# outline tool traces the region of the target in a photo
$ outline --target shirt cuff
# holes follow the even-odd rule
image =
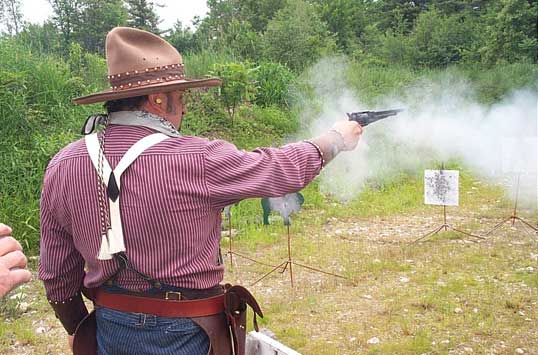
[[[79,324],[84,318],[89,313],[79,292],[72,297],[67,300],[63,301],[53,301],[49,300],[49,303],[52,307],[54,311],[57,318],[58,318],[69,335],[73,335],[75,332]]]
[[[314,142],[310,140],[304,140],[304,142],[308,143],[315,147],[318,153],[321,160],[321,164],[322,168],[325,167],[326,163],[323,152],[319,146],[319,145]]]

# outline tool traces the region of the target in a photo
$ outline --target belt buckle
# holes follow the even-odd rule
[[[165,300],[175,300],[180,301],[181,299],[181,292],[170,291],[166,291],[165,294]],[[170,298],[170,295],[176,295],[178,299]]]

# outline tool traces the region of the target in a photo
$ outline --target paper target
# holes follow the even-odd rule
[[[459,171],[455,170],[425,170],[424,175],[424,198],[425,204],[432,205],[459,206]]]

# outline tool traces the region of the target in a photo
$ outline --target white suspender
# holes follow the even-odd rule
[[[103,155],[103,180],[108,188],[114,181],[117,187],[117,192],[116,196],[110,194],[110,188],[108,194],[110,210],[110,219],[111,229],[108,230],[108,235],[102,235],[102,239],[98,257],[99,260],[111,260],[113,254],[125,251],[123,232],[120,211],[120,205],[121,177],[123,173],[145,150],[169,137],[161,133],[155,133],[141,139],[128,149],[128,150],[113,171],[106,159]],[[97,134],[85,135],[85,141],[87,150],[94,167],[98,173],[98,170],[100,145]]]

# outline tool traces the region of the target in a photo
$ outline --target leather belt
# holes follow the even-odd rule
[[[138,292],[123,290],[119,293],[132,296],[150,298],[155,298],[169,300],[177,300],[175,301],[183,300],[204,299],[219,295],[224,293],[224,289],[222,285],[218,285],[211,288],[205,289],[199,289],[177,288],[173,291],[167,291],[161,290],[157,291],[153,290],[150,292]],[[113,293],[117,293],[119,292],[109,291],[107,288],[103,287],[101,288],[106,292]]]
[[[163,317],[201,317],[218,314],[224,312],[224,294],[202,299],[186,300],[181,300],[161,299],[144,297],[122,294],[108,293],[101,289],[96,290],[94,301],[96,305],[124,312],[151,314]]]

